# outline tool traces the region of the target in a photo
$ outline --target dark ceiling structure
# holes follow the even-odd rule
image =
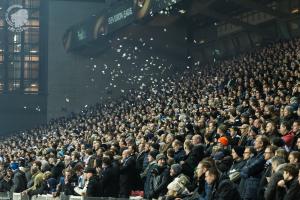
[[[157,9],[153,14],[149,14],[142,18],[131,22],[151,25],[159,27],[159,26],[164,27],[175,23],[180,24],[187,29],[187,32],[195,32],[210,27],[214,27],[215,31],[219,25],[226,24],[232,25],[241,32],[244,31],[251,33],[257,33],[261,35],[271,35],[273,30],[269,30],[265,28],[259,23],[254,22],[248,19],[245,20],[239,17],[246,13],[255,12],[269,16],[268,20],[280,21],[281,26],[287,26],[287,21],[295,16],[299,18],[299,12],[293,13],[284,11],[280,5],[284,4],[288,1],[280,0],[131,0],[133,1],[127,0],[129,6],[134,3],[143,6],[150,2],[151,6],[164,8],[162,12],[166,12],[166,15],[160,15]],[[118,10],[118,6],[122,7],[122,3],[126,0],[83,0],[85,1],[98,2],[106,5],[108,9]],[[122,25],[118,25],[116,32],[123,27],[127,27],[129,23],[125,23]],[[57,1],[81,1],[79,0],[54,0]],[[73,32],[78,32],[78,25],[76,30],[76,27]],[[214,34],[217,36],[216,40],[219,37],[217,33]],[[117,15],[117,12],[110,16]],[[89,40],[97,40],[97,38]],[[164,7],[159,5],[164,4]]]
[[[283,12],[277,9],[275,10],[267,6],[267,5],[277,1],[271,0],[187,0],[182,2],[182,5],[178,6],[188,7],[188,10],[186,11],[188,19],[196,22],[193,25],[195,29],[204,27],[208,25],[212,22],[226,22],[241,27],[246,30],[260,32],[261,30],[258,25],[254,25],[238,19],[235,16],[248,11],[255,10],[265,13],[281,20],[291,18],[292,14]],[[187,5],[183,4],[189,4]]]

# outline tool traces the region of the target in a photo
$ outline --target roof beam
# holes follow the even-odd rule
[[[248,30],[257,32],[261,32],[262,30],[260,29],[255,25],[250,24],[224,14],[219,13],[213,10],[209,9],[210,6],[218,0],[201,0],[203,1],[195,0],[197,1],[193,1],[193,5],[189,13],[189,17],[193,18],[197,18],[199,16],[204,16],[220,20],[221,21],[225,21],[237,26],[239,26],[243,28]]]
[[[274,10],[271,8],[265,5],[263,5],[259,3],[255,2],[252,0],[230,0],[232,1],[244,7],[245,7],[257,10],[262,12],[268,14],[277,18],[285,18],[290,16],[290,14],[286,13],[284,13],[278,10]]]
[[[228,22],[234,25],[239,26],[250,31],[259,32],[263,31],[260,29],[255,25],[250,24],[242,21],[236,18],[231,17],[227,15],[219,13],[215,11],[211,10],[201,10],[198,14],[193,16],[193,17],[197,17],[195,16],[200,15],[205,16],[217,19],[221,21],[222,21]]]

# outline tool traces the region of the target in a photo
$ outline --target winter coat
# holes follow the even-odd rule
[[[103,169],[103,170],[100,177],[100,184],[102,187],[102,196],[105,197],[118,197],[118,187],[119,175],[116,171],[112,166],[108,166],[107,168]]]
[[[300,199],[300,187],[298,179],[298,177],[295,177],[295,178],[290,181],[289,181],[285,183],[286,187],[287,188],[279,188],[277,185],[277,190],[278,188],[280,192],[278,192],[283,194],[280,194],[280,197],[283,197],[283,200],[295,200]],[[282,198],[276,198],[276,200],[280,200]]]
[[[241,178],[240,175],[241,169],[246,165],[246,161],[245,160],[242,160],[238,161],[234,161],[228,173],[228,175],[231,181],[235,183],[235,184],[239,184]]]
[[[182,165],[182,172],[186,175],[191,179],[193,178],[195,168],[196,168],[199,162],[203,159],[204,155],[204,147],[200,145],[195,145],[192,150],[187,156],[187,157]]]
[[[120,179],[119,183],[120,187],[119,193],[120,197],[129,197],[131,191],[136,188],[137,183],[136,183],[139,178],[137,173],[136,166],[135,158],[133,156],[129,156],[129,157],[125,159],[123,163],[120,167],[119,174],[120,172]]]
[[[246,164],[242,169],[240,175],[241,173],[241,179],[242,177],[240,184],[239,191],[243,199],[251,199],[256,200],[257,196],[257,192],[264,167],[266,161],[264,159],[264,155],[263,157],[264,150],[260,151],[258,154],[249,159]]]
[[[151,186],[151,190],[149,196],[151,198],[157,198],[160,196],[164,196],[167,192],[167,186],[171,181],[172,180],[170,176],[170,169],[166,166],[158,166],[152,170],[152,177],[150,182]]]
[[[228,179],[223,179],[225,180],[221,180],[219,183],[215,184],[213,188],[212,187],[212,192],[208,199],[209,200],[241,200],[238,190],[235,184]]]
[[[147,167],[142,176],[145,176],[144,190],[144,194],[145,198],[150,198],[150,193],[152,193],[151,180],[153,175],[152,174],[152,170],[157,167],[157,165],[155,161],[150,163],[149,163],[148,167]]]
[[[101,191],[102,186],[100,185],[100,181],[98,176],[97,175],[93,175],[89,180],[87,185],[86,196],[89,197],[98,197],[102,196]]]
[[[275,200],[278,196],[280,194],[277,194],[277,185],[278,181],[282,180],[283,178],[283,172],[277,172],[273,174],[272,174],[269,182],[264,192],[264,199],[267,200]]]
[[[267,180],[268,179],[266,178],[271,176],[272,166],[271,162],[269,163],[267,162],[264,170],[260,181],[259,184],[257,195],[257,199],[260,200],[264,200],[264,195],[265,189],[268,184]]]
[[[24,191],[25,189],[26,191],[27,185],[27,180],[24,172],[20,170],[17,170],[14,175],[13,180],[13,185],[11,189],[12,192],[15,193],[20,193]]]

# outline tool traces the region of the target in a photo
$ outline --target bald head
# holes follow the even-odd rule
[[[129,149],[127,149],[123,151],[122,154],[122,158],[124,159],[130,156],[131,152]]]

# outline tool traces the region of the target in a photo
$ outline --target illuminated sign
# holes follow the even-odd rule
[[[108,18],[108,24],[110,25],[119,21],[126,19],[128,17],[133,15],[133,10],[131,7],[127,9],[119,13],[118,13],[115,15]]]
[[[28,23],[29,13],[28,15],[28,10],[24,9],[22,5],[11,5],[7,10],[5,14],[5,18],[8,25],[9,25],[8,29],[13,32],[21,32],[27,29],[26,24]]]

